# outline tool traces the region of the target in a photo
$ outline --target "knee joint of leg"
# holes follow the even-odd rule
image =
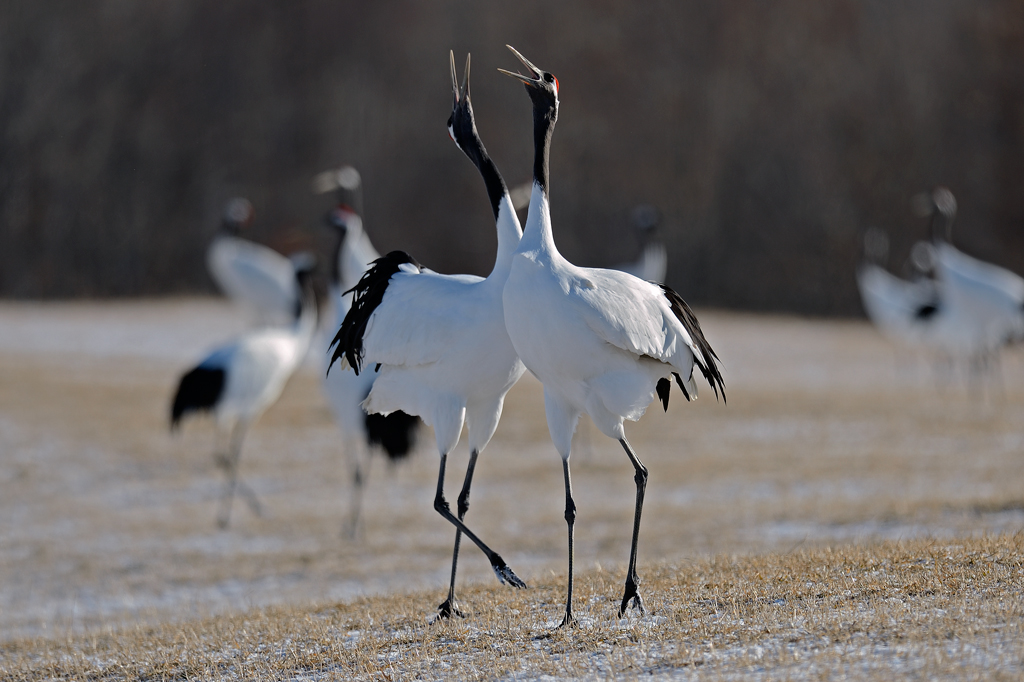
[[[447,501],[442,494],[438,494],[434,500],[434,507],[436,511],[443,514],[450,513],[449,505]]]
[[[571,524],[574,523],[576,516],[576,507],[574,502],[570,501],[567,505],[565,510],[564,517],[567,523]]]
[[[458,502],[458,509],[460,517],[464,517],[468,510],[469,506],[469,496],[468,492],[460,495]]]
[[[645,485],[648,479],[648,470],[642,467],[637,469],[634,478],[634,480],[637,485]]]

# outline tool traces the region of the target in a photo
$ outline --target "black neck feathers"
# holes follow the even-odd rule
[[[490,158],[476,129],[472,106],[467,97],[457,104],[450,121],[452,134],[459,147],[475,165],[483,178],[494,215],[497,220],[501,198],[507,193],[507,188],[503,179],[496,166]]]
[[[534,180],[547,194],[549,187],[549,155],[551,139],[555,123],[557,119],[557,100],[553,101],[548,98],[546,92],[537,90],[530,86],[526,86],[534,105],[534,142],[535,146],[534,175]]]

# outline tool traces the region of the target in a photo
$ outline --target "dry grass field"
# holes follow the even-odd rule
[[[674,393],[668,415],[655,408],[627,431],[651,473],[640,544],[640,569],[650,616],[619,621],[613,617],[628,554],[633,498],[632,468],[618,446],[584,424],[573,469],[577,503],[578,631],[552,633],[564,589],[565,541],[560,463],[547,438],[540,388],[529,376],[511,391],[502,423],[479,463],[468,521],[532,587],[518,593],[497,585],[486,561],[469,545],[460,566],[467,619],[432,627],[427,620],[444,595],[453,532],[431,508],[437,461],[428,433],[410,462],[391,469],[378,461],[370,473],[362,533],[355,542],[342,535],[349,488],[337,432],[320,392],[318,363],[310,360],[248,437],[241,471],[267,509],[260,519],[238,504],[229,530],[216,530],[214,516],[222,479],[212,460],[211,421],[195,419],[173,438],[167,428],[168,402],[179,373],[211,346],[243,328],[244,320],[218,300],[0,306],[0,673],[12,678],[119,679],[541,678],[629,676],[795,679],[874,677],[1021,679],[1024,675],[1022,616],[1024,577],[1024,363],[1012,353],[1004,360],[1003,387],[971,392],[957,379],[939,379],[923,362],[897,356],[865,323],[699,312],[708,338],[724,360],[729,402],[717,403],[707,389],[693,405]],[[448,489],[457,492],[467,454],[463,443],[450,465]]]

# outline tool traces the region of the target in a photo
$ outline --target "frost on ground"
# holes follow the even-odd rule
[[[173,437],[168,430],[169,401],[179,375],[208,349],[244,328],[245,320],[220,301],[195,300],[0,306],[0,586],[0,641],[35,635],[58,637],[124,625],[179,622],[273,605],[330,604],[366,595],[403,594],[429,588],[433,597],[416,602],[409,615],[421,625],[444,596],[453,533],[431,508],[438,461],[427,433],[410,461],[392,469],[377,460],[369,475],[363,526],[356,542],[342,535],[350,494],[344,454],[319,387],[320,360],[311,357],[278,402],[252,430],[242,455],[242,475],[263,501],[267,516],[257,519],[239,504],[229,530],[217,531],[213,521],[222,479],[212,460],[213,432],[209,420],[195,420]],[[717,403],[707,389],[692,405],[675,396],[666,415],[654,406],[640,423],[628,426],[631,441],[651,472],[640,543],[641,571],[659,561],[685,562],[723,555],[743,556],[916,539],[948,541],[991,533],[1012,534],[1024,526],[1024,381],[1021,358],[1010,354],[1003,363],[1003,381],[972,391],[921,361],[899,356],[865,324],[710,312],[700,313],[702,326],[725,365],[729,403]],[[547,438],[540,386],[527,376],[509,395],[503,420],[477,468],[468,521],[531,585],[561,579],[566,568],[561,466]],[[577,566],[582,570],[620,571],[628,556],[633,500],[632,468],[618,447],[583,420],[572,461],[577,506]],[[494,583],[489,564],[466,542],[459,573],[468,584]],[[464,443],[449,462],[448,488],[454,498],[467,458]],[[900,657],[898,641],[877,647],[878,658]],[[777,657],[781,644],[771,638],[756,645]]]
[[[495,585],[477,585],[464,590],[465,604],[471,604],[467,618],[431,624],[418,612],[432,600],[432,592],[364,598],[329,605],[262,609],[178,625],[138,628],[58,640],[38,639],[0,644],[0,660],[11,677],[74,679],[288,679],[292,680],[467,679],[538,680],[587,679],[797,679],[1019,679],[1024,672],[1024,608],[1018,596],[1024,584],[1024,538],[1019,534],[942,543],[927,539],[727,558],[722,556],[676,564],[661,562],[647,566],[645,584],[650,614],[615,617],[624,572],[591,570],[578,577],[579,628],[556,630],[565,582],[541,580],[528,590],[512,590]]]

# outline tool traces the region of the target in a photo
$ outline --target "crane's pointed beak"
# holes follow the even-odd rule
[[[458,83],[457,74],[453,51],[450,50],[450,69],[454,103],[456,104],[467,99],[470,91],[469,82],[471,56],[468,52],[465,66],[464,75],[461,86]]]
[[[536,86],[540,81],[542,72],[513,47],[509,45],[505,45],[522,63],[531,73],[530,77],[518,73],[509,71],[499,68],[499,72],[519,80],[529,86]]]
[[[461,88],[461,95],[464,100],[468,100],[470,95],[470,74],[471,56],[468,52],[465,67],[463,80]]]
[[[452,50],[450,50],[450,65],[451,83],[452,85],[454,102],[457,103],[459,100],[459,88],[457,82],[457,74],[455,65],[454,54]]]

